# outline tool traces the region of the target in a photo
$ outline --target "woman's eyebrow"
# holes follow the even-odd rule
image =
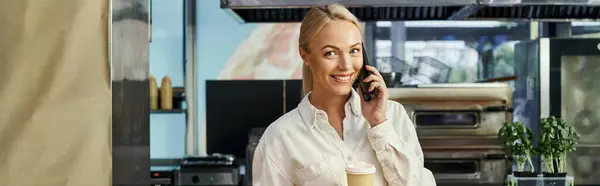
[[[327,45],[321,48],[321,50],[322,50],[329,47],[332,48],[340,50],[339,49],[339,48],[335,46],[331,45]]]
[[[332,45],[327,45],[321,48],[321,50],[322,50],[329,47],[332,48],[340,50],[338,49],[340,48]],[[362,45],[362,42],[358,42],[352,45],[350,46],[353,47],[354,47]]]
[[[351,47],[353,47],[357,46],[362,45],[362,42],[358,42],[358,43],[352,45]]]

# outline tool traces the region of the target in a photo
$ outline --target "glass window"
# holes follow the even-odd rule
[[[402,84],[411,84],[450,83],[474,82],[494,78],[514,76],[514,46],[518,41],[529,40],[530,34],[529,22],[485,21],[412,21],[400,22],[380,21],[376,24],[375,41],[376,47],[377,67],[382,71],[389,71],[390,67],[395,71],[403,71]]]
[[[151,14],[152,18],[150,50],[149,67],[151,75],[155,77],[159,88],[163,77],[168,76],[172,82],[172,87],[184,87],[184,73],[183,69],[184,61],[184,54],[183,45],[184,41],[183,32],[184,24],[183,13],[184,9],[183,0],[152,0]],[[185,149],[186,113],[150,113],[150,156],[152,159],[159,158],[179,158],[184,156]]]
[[[600,38],[600,22],[571,22],[571,32],[573,36],[573,37],[592,38]]]

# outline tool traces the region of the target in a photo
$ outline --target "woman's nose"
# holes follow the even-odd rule
[[[353,65],[351,64],[353,64],[352,57],[348,55],[342,55],[342,57],[340,59],[339,64],[339,68],[342,69],[351,69]]]

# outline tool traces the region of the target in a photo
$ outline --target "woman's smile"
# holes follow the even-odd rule
[[[342,83],[346,83],[350,82],[353,78],[352,78],[354,73],[353,72],[351,73],[337,74],[333,74],[329,76],[336,82]]]

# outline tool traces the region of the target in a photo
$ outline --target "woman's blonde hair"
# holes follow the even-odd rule
[[[303,20],[300,28],[299,43],[299,47],[306,52],[310,52],[309,44],[324,27],[330,22],[335,20],[339,20],[348,21],[352,23],[357,26],[362,36],[363,30],[358,19],[347,9],[342,5],[337,3],[333,3],[324,6],[311,8],[306,14]],[[313,82],[313,78],[312,73],[310,67],[304,65],[302,70],[303,72],[303,95],[305,95],[312,90]]]

